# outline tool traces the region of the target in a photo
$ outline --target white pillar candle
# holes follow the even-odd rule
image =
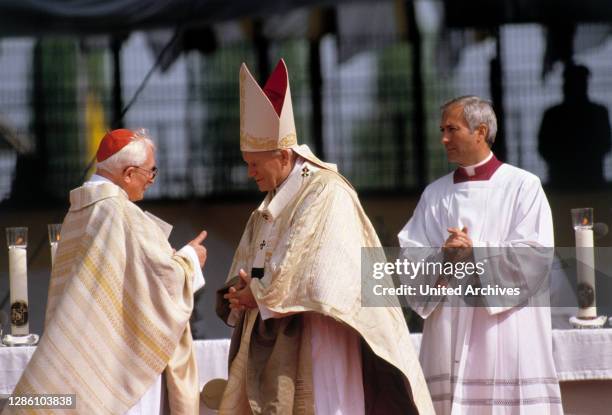
[[[594,246],[593,232],[592,229],[577,228],[575,231],[576,245],[577,274],[578,292],[579,303],[578,318],[588,319],[597,318],[595,287],[595,273]],[[585,299],[588,304],[581,304]]]
[[[55,257],[58,245],[58,242],[52,242],[50,243],[51,257],[51,267],[53,270],[53,266],[55,261]]]
[[[9,268],[10,290],[11,314],[11,335],[29,335],[28,312],[27,277],[27,252],[25,247],[21,246],[9,246]]]

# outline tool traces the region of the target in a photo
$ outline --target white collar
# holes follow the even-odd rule
[[[490,151],[488,156],[484,159],[476,164],[464,167],[459,167],[463,169],[464,169],[468,176],[474,176],[476,173],[475,169],[478,167],[483,165],[490,161],[493,156],[493,152],[491,151]]]
[[[93,174],[84,184],[86,186],[98,185],[104,183],[112,183],[114,184],[111,180],[103,176],[97,174]]]
[[[306,160],[301,157],[298,157],[292,170],[283,183],[277,187],[274,191],[270,191],[257,210],[262,214],[265,220],[274,220],[282,211],[285,207],[293,198],[298,191],[302,184],[304,177],[301,172],[303,166],[307,165],[311,171],[315,169]]]
[[[301,157],[298,156],[295,162],[294,166],[292,170],[284,181],[275,189],[274,188],[274,193],[275,195],[279,193],[286,185],[290,178],[291,177],[297,174],[297,171],[300,170],[305,160]]]

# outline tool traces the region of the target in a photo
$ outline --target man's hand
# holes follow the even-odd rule
[[[466,226],[462,229],[451,227],[447,229],[450,234],[443,247],[445,261],[453,262],[453,263],[467,260],[472,258],[472,249],[473,245],[471,240],[468,235],[468,230]]]
[[[257,308],[257,304],[251,291],[250,286],[251,277],[241,268],[239,272],[240,279],[239,283],[229,288],[228,293],[224,295],[224,298],[228,300],[231,309],[241,310]]]
[[[206,239],[207,235],[207,231],[204,230],[194,239],[187,244],[194,249],[198,258],[201,268],[203,268],[207,258],[207,251],[206,247],[201,244]]]

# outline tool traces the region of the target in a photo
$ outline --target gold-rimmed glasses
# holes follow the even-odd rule
[[[133,167],[139,170],[141,170],[147,173],[147,177],[151,180],[155,179],[158,173],[158,168],[155,166],[151,168],[153,169],[147,169],[137,166],[130,166],[128,167]]]

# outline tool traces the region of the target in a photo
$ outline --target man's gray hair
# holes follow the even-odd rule
[[[473,133],[477,127],[483,124],[487,126],[488,132],[486,139],[487,144],[491,147],[494,143],[497,131],[497,121],[495,113],[492,106],[492,103],[477,96],[460,96],[462,97],[455,98],[445,103],[441,107],[441,111],[443,115],[450,107],[454,107],[456,105],[461,105],[463,109],[463,116],[469,127],[471,132]]]
[[[134,135],[132,141],[116,153],[103,161],[96,164],[96,169],[106,171],[112,174],[121,174],[127,167],[132,166],[140,167],[146,160],[148,145],[155,151],[155,146],[147,130],[145,129],[139,129],[134,131]]]

